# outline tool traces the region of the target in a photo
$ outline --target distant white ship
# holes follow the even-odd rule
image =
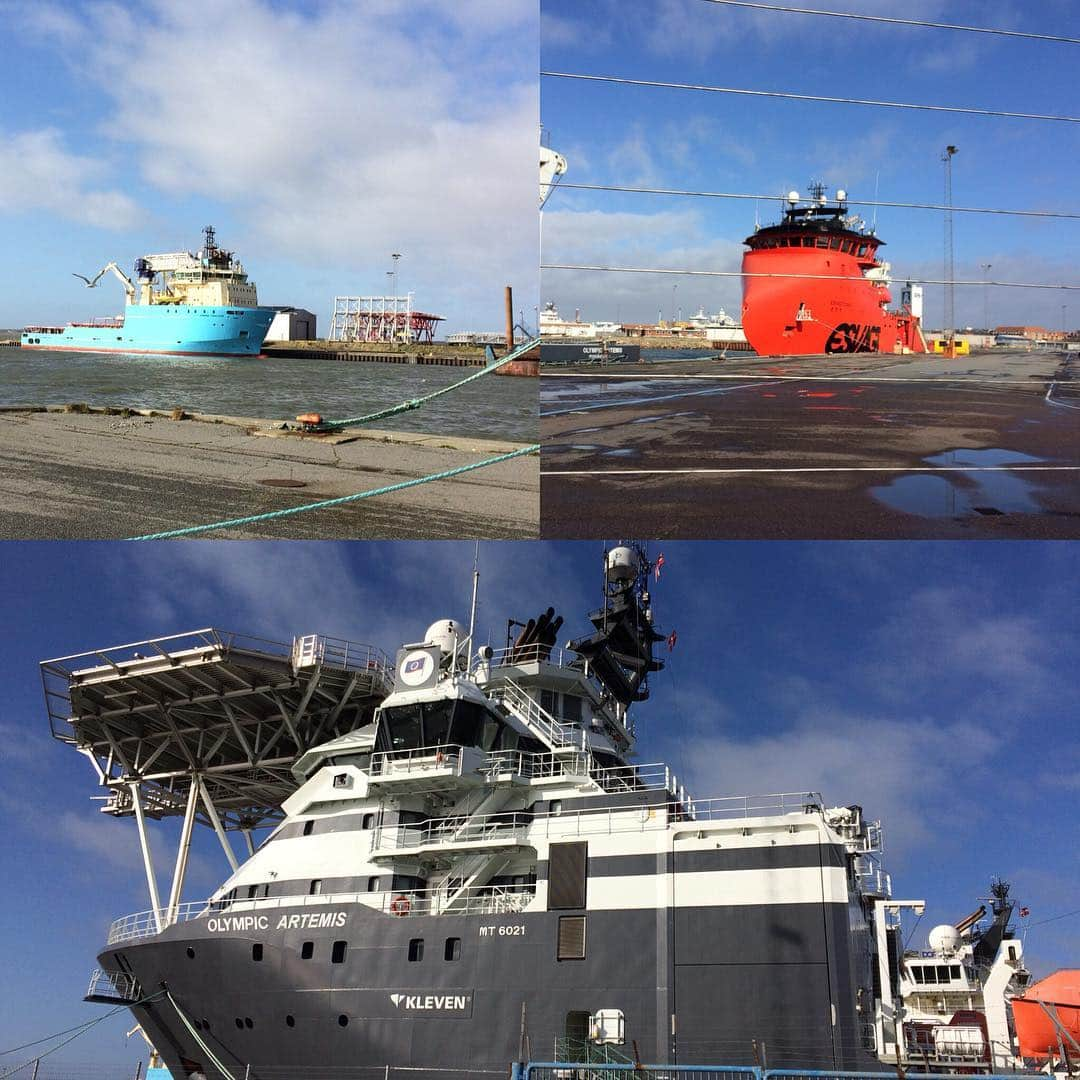
[[[692,328],[701,330],[735,328],[739,326],[738,322],[727,314],[723,307],[717,313],[710,315],[706,314],[702,306],[697,313],[689,317],[687,321]]]
[[[702,306],[697,313],[689,317],[687,323],[695,333],[699,333],[711,343],[722,345],[743,345],[746,341],[745,335],[739,322],[727,314],[723,307],[716,313],[707,316]]]
[[[579,312],[575,312],[573,322],[563,319],[556,309],[554,301],[548,300],[540,313],[540,337],[562,337],[593,338],[598,334],[607,333],[619,329],[618,323],[583,323]]]

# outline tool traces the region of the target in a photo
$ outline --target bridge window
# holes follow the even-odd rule
[[[461,949],[461,939],[457,937],[446,938],[444,953],[444,959],[447,961],[455,961],[460,959]]]
[[[411,962],[419,962],[423,960],[424,950],[424,938],[416,938],[410,940],[408,950],[408,960]]]
[[[363,814],[361,824],[362,830],[369,830],[374,828],[375,818],[375,814],[371,812]]]
[[[304,822],[302,833],[302,835],[307,836],[312,834],[315,823],[313,819]]]
[[[840,250],[842,241],[840,237],[831,237],[829,243],[829,247],[833,250]]]
[[[309,895],[318,895],[322,893],[322,886],[323,884],[322,879],[315,879],[310,882],[309,891]]]
[[[380,888],[380,878],[377,876],[368,877],[367,888],[367,892],[377,892]]]

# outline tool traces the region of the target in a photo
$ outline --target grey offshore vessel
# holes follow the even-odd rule
[[[502,1070],[513,1060],[605,1051],[652,1062],[744,1063],[854,1070],[891,1053],[897,968],[896,909],[879,862],[880,832],[856,807],[829,808],[813,793],[693,800],[664,765],[635,764],[631,705],[648,697],[648,673],[658,670],[647,552],[624,545],[605,552],[604,606],[590,615],[594,631],[558,648],[561,621],[551,609],[507,634],[506,648],[474,647],[468,628],[444,619],[390,662],[378,649],[309,635],[282,646],[210,630],[43,663],[53,733],[86,753],[110,793],[104,811],[137,819],[153,909],[114,922],[89,994],[94,1000],[127,1002],[177,1079],[200,1069],[208,1077],[347,1075],[363,1066]],[[181,903],[192,831],[198,821],[216,831],[234,872],[208,899]],[[182,817],[171,895],[160,898],[152,871],[147,818]],[[247,837],[248,856],[238,863],[228,837],[233,829]],[[274,831],[255,849],[251,830],[267,825]]]

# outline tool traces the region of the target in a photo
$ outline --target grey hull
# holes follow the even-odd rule
[[[450,1069],[504,1069],[521,1054],[521,1017],[524,1004],[529,1057],[546,1060],[567,1030],[568,1014],[620,1008],[626,1017],[626,1052],[635,1039],[643,1061],[692,1063],[753,1063],[755,1042],[765,1045],[769,1065],[846,1069],[866,1067],[872,1060],[862,1041],[857,988],[869,981],[868,964],[845,904],[804,904],[490,915],[394,917],[358,904],[303,908],[310,922],[321,913],[345,924],[319,929],[288,925],[291,909],[267,911],[267,926],[236,930],[243,912],[201,918],[173,926],[158,936],[111,947],[99,957],[105,970],[130,970],[148,995],[166,985],[210,1049],[237,1076],[295,1069],[405,1066]],[[167,999],[134,1011],[177,1077],[184,1077],[181,1058],[206,1065],[210,1077],[218,1075]],[[586,915],[586,958],[556,960],[559,916]],[[409,961],[410,941],[423,938],[423,960]],[[460,958],[445,959],[449,938],[460,938]],[[343,962],[332,963],[334,942],[347,942]],[[303,943],[312,942],[311,959],[302,959]],[[262,960],[252,959],[255,945],[262,945]]]

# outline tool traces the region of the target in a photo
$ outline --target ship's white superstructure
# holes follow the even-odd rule
[[[1008,926],[1013,909],[1007,882],[994,882],[989,927],[981,925],[988,913],[984,905],[956,925],[942,924],[930,931],[927,950],[904,952],[899,967],[899,987],[904,1035],[902,1051],[907,1061],[939,1072],[977,1068],[1001,1073],[1022,1067],[1009,1009],[1009,1001],[1026,987],[1030,977],[1023,960],[1023,943]]]
[[[596,1030],[659,1063],[745,1063],[763,1041],[774,1066],[865,1068],[884,1050],[889,1030],[879,1001],[900,993],[886,959],[891,884],[881,865],[881,829],[856,806],[830,806],[810,791],[695,800],[665,765],[637,763],[631,707],[649,697],[649,677],[663,666],[652,650],[666,637],[653,622],[650,563],[643,547],[621,545],[605,552],[603,604],[588,616],[593,630],[561,647],[563,621],[551,608],[510,626],[504,647],[479,646],[456,620],[440,620],[390,661],[374,648],[307,635],[286,648],[205,630],[179,641],[104,650],[43,665],[55,732],[94,760],[110,797],[105,812],[137,819],[153,907],[113,923],[90,996],[129,1004],[174,1071],[193,1061],[211,1078],[267,1067],[495,1069],[518,1057],[522,1027],[537,1044],[579,1053]],[[209,899],[183,902],[187,852],[198,819],[215,829],[233,866]],[[184,819],[169,899],[157,896],[146,818],[176,815]],[[236,860],[226,833],[270,823],[274,829],[244,860]],[[167,986],[168,1006],[147,1007],[143,996]]]
[[[556,308],[555,303],[549,300],[539,314],[539,328],[541,337],[576,338],[595,338],[597,334],[597,328],[595,324],[580,321],[580,313],[575,312],[575,319],[571,321],[563,319]]]

